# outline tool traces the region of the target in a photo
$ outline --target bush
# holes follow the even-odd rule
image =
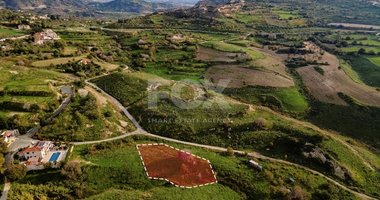
[[[5,176],[12,181],[16,181],[21,179],[25,177],[27,172],[27,169],[25,165],[13,165],[7,168],[5,172]]]

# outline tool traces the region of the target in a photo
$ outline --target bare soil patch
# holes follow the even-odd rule
[[[148,177],[152,179],[159,179],[168,181],[172,184],[178,187],[194,187],[216,183],[217,181],[213,171],[210,164],[208,160],[199,157],[189,153],[169,146],[164,144],[144,144],[137,146],[139,152],[145,168]]]
[[[201,46],[200,45],[195,59],[207,62],[222,62],[231,63],[236,62],[239,60],[247,59],[248,58],[246,54],[242,53],[235,53],[223,52],[210,48],[208,48]]]
[[[254,47],[250,47],[253,49],[260,52],[265,55],[265,58],[256,60],[255,59],[254,64],[255,66],[263,68],[267,70],[272,71],[275,73],[281,74],[281,75],[290,79],[293,79],[287,74],[286,69],[286,67],[284,63],[284,62],[286,58],[276,54],[274,52],[267,49],[265,49]]]
[[[321,60],[323,62],[327,62],[329,65],[323,65],[319,66],[324,70],[324,75],[322,75],[315,70],[313,65],[296,69],[301,76],[305,85],[307,86],[313,96],[319,100],[323,102],[341,105],[347,105],[347,103],[338,96],[338,93],[341,92],[352,97],[357,100],[365,104],[373,106],[380,106],[380,92],[373,88],[369,86],[355,82],[345,73],[343,69],[340,69],[340,63],[337,57],[329,53],[325,52]],[[308,48],[316,49],[320,48],[313,44],[307,44]],[[316,53],[320,55],[317,51]]]
[[[246,68],[240,65],[216,65],[209,68],[206,73],[205,77],[213,83],[217,83],[221,80],[225,80],[226,79],[231,81],[228,85],[229,88],[242,88],[248,86],[265,86],[281,88],[290,87],[295,85],[292,79],[285,77],[281,74],[270,71],[265,71],[253,69]]]

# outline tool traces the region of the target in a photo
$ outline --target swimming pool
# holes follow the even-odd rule
[[[49,162],[53,162],[57,161],[61,153],[62,152],[57,152],[53,153],[49,161]]]

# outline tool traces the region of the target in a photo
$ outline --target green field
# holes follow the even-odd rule
[[[51,109],[55,109],[57,105],[56,92],[59,90],[52,84],[63,85],[70,81],[71,79],[62,74],[52,71],[40,69],[31,69],[23,67],[14,66],[14,62],[4,61],[0,63],[0,83],[0,90],[3,94],[0,97],[0,103],[5,103],[0,109],[1,115],[0,126],[7,127],[2,120],[10,120],[12,116],[17,115],[20,119],[16,121],[7,121],[8,125],[17,126],[19,130],[23,132],[30,128],[34,123],[39,121],[38,117],[42,117],[46,112],[51,112]],[[25,105],[31,105],[35,108],[33,110],[30,106]]]
[[[295,88],[284,88],[286,89],[278,88],[272,88],[250,87],[239,89],[226,89],[224,92],[225,94],[230,95],[245,102],[253,104],[258,104],[256,103],[267,105],[288,112],[301,113],[306,111],[309,107],[308,103],[299,91]]]
[[[135,103],[143,98],[147,96],[146,89],[148,85],[147,81],[126,74],[120,73],[115,73],[110,75],[102,77],[93,80],[91,81],[101,88],[124,104],[126,106],[128,106]]]
[[[353,80],[358,83],[362,83],[364,84],[357,72],[352,69],[352,66],[345,61],[344,60],[340,60],[340,66],[349,77]]]
[[[371,62],[379,67],[380,67],[380,56],[372,56],[374,57],[370,56],[372,57],[367,57]]]
[[[37,61],[32,63],[32,66],[37,67],[43,68],[44,67],[48,67],[52,65],[56,65],[65,64],[71,62],[77,62],[82,59],[86,57],[88,55],[81,55],[83,56],[71,57],[67,57],[57,58],[46,60]]]
[[[247,25],[257,23],[263,22],[264,19],[263,18],[260,14],[246,13],[238,13],[234,15],[234,18],[239,21],[245,23]]]
[[[273,12],[278,15],[281,20],[288,20],[298,18],[300,18],[300,15],[296,12],[298,11],[289,11],[278,9],[272,9]]]
[[[378,57],[377,57],[354,56],[349,58],[352,69],[356,71],[356,72],[360,77],[361,80],[368,85],[376,87],[380,87],[380,69],[379,65],[375,64],[378,62]]]
[[[357,52],[362,48],[366,50],[366,52],[370,52],[373,51],[375,53],[379,53],[380,51],[380,46],[373,47],[371,46],[362,46],[356,45],[354,46],[344,47],[340,49],[344,52]]]
[[[18,30],[13,29],[1,26],[0,27],[0,39],[3,38],[11,37],[15,36],[19,36],[23,34],[23,32]]]
[[[260,52],[254,50],[247,47],[245,47],[234,44],[227,43],[223,41],[208,41],[201,44],[205,46],[206,47],[213,48],[217,50],[228,52],[237,52],[246,53],[254,60],[260,59],[264,58],[264,55]]]

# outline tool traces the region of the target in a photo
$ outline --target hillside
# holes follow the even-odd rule
[[[175,8],[175,5],[170,3],[155,2],[151,2],[138,0],[115,0],[109,2],[92,4],[93,8],[97,10],[115,12],[123,12],[144,13],[149,13],[161,10]]]
[[[26,10],[44,14],[72,15],[83,16],[91,16],[100,14],[98,11],[107,12],[114,12],[143,13],[149,13],[161,10],[176,8],[178,6],[182,6],[182,4],[178,4],[167,2],[154,2],[135,0],[123,0],[101,1],[77,0],[30,0],[26,1],[22,0],[4,0],[0,2],[0,6],[14,10]]]

